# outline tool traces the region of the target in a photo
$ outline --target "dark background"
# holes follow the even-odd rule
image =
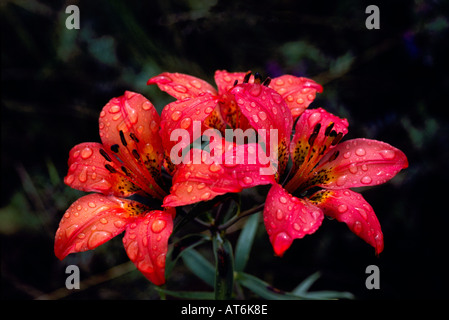
[[[347,138],[363,137],[385,141],[405,151],[411,165],[387,184],[363,190],[363,195],[373,207],[381,223],[385,239],[385,251],[377,258],[372,248],[352,234],[343,223],[327,220],[315,234],[296,241],[282,259],[274,257],[264,227],[260,227],[246,271],[283,290],[290,290],[312,273],[319,271],[322,276],[311,289],[349,291],[358,299],[448,299],[447,243],[449,212],[444,203],[447,191],[449,155],[448,150],[448,50],[449,38],[448,1],[296,1],[236,0],[82,1],[10,1],[0,3],[1,43],[1,196],[0,218],[1,298],[6,299],[155,299],[159,297],[151,284],[129,264],[119,236],[94,251],[70,256],[60,263],[53,254],[53,239],[60,219],[70,203],[83,194],[65,186],[62,181],[67,169],[68,152],[77,143],[98,140],[98,115],[106,101],[128,90],[141,92],[156,105],[159,111],[172,98],[153,87],[146,87],[147,79],[163,71],[187,73],[213,82],[214,70],[243,71],[251,70],[273,78],[285,73],[309,77],[322,84],[325,89],[310,107],[323,107],[350,122]],[[167,290],[211,290],[179,262],[167,282]],[[81,268],[82,290],[68,292],[65,288],[65,266],[75,264]],[[79,30],[65,29],[65,8],[71,4],[79,5],[81,21]],[[372,263],[380,267],[381,290],[367,290],[365,268]],[[380,30],[367,30],[365,9],[371,3],[380,7]]]

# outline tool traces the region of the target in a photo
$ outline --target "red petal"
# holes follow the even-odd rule
[[[201,93],[208,93],[213,95],[217,95],[217,91],[207,82],[201,79],[189,75],[178,73],[171,73],[165,72],[148,80],[147,85],[156,84],[158,85],[159,89],[169,94],[179,100],[190,98],[198,97]]]
[[[321,177],[312,175],[316,172],[315,168],[324,155],[329,154],[333,154],[332,150],[347,132],[348,120],[337,117],[321,108],[316,109],[309,109],[304,112],[298,120],[295,127],[295,133],[290,146],[290,152],[292,156],[293,165],[292,170],[295,174],[293,178],[286,184],[286,189],[292,191],[297,190],[301,185],[303,189],[317,184],[316,180]]]
[[[386,182],[392,178],[402,169],[406,168],[408,164],[407,158],[403,152],[386,143],[379,141],[361,138],[346,141],[340,144],[322,160],[320,165],[317,170],[328,173],[329,179],[322,182],[320,186],[330,189],[338,189],[378,185]],[[332,157],[335,152],[339,152],[337,157]]]
[[[61,260],[71,253],[84,251],[93,249],[114,237],[123,231],[129,221],[133,219],[131,215],[137,213],[145,211],[146,207],[136,202],[117,198],[113,196],[105,196],[98,194],[91,194],[82,197],[73,203],[66,212],[60,222],[59,227],[56,233],[54,246],[55,254]]]
[[[247,144],[249,145],[231,146],[221,157],[221,162],[213,162],[208,151],[196,149],[190,150],[190,162],[180,164],[173,178],[173,184],[169,194],[164,200],[164,206],[179,206],[212,199],[216,196],[231,192],[240,192],[245,188],[272,183],[274,182],[273,171],[268,170],[271,163],[261,164],[259,160],[261,155],[256,156],[257,151],[261,152],[260,147],[258,149],[256,144]]]
[[[166,255],[168,248],[168,241],[173,229],[172,208],[168,211],[161,211],[157,210],[148,212],[145,216],[138,217],[134,222],[127,225],[125,236],[123,238],[123,243],[129,258],[143,274],[149,280],[156,285],[162,285],[165,281],[165,267]]]
[[[323,218],[323,213],[319,208],[312,204],[306,199],[298,198],[294,197],[278,184],[273,184],[268,193],[263,214],[265,226],[271,243],[277,256],[282,256],[292,243],[294,239],[303,238],[305,235],[314,233],[318,229],[322,222]]]
[[[234,95],[241,112],[248,120],[251,125],[262,137],[262,141],[266,143],[267,147],[267,154],[277,153],[277,157],[279,160],[279,172],[282,173],[288,161],[288,147],[290,143],[290,136],[292,129],[293,122],[290,111],[281,96],[274,90],[263,85],[256,83],[251,84],[245,83],[234,87],[230,92]],[[278,141],[271,141],[271,134],[277,133]],[[266,134],[266,138],[264,139],[263,129]]]
[[[100,136],[106,151],[118,157],[120,161],[116,161],[115,156],[111,157],[116,163],[118,167],[125,167],[123,171],[134,184],[138,185],[141,189],[157,198],[162,198],[165,194],[158,184],[160,178],[161,166],[163,162],[164,156],[161,139],[159,135],[160,123],[160,118],[154,106],[146,98],[139,94],[127,91],[123,96],[111,99],[102,110],[99,121],[100,131]]]
[[[383,236],[380,224],[372,208],[360,194],[348,189],[344,189],[340,190],[323,190],[311,196],[311,200],[315,198],[315,202],[324,212],[324,214],[337,220],[346,223],[351,231],[375,248],[376,254],[379,254],[384,248]]]
[[[221,95],[225,94],[231,89],[234,87],[236,81],[241,84],[243,82],[244,78],[248,72],[236,72],[232,73],[228,72],[225,70],[217,70],[215,73],[215,81],[217,85],[219,94]],[[254,82],[254,78],[252,76],[249,82],[251,83]]]
[[[209,94],[205,94],[198,97],[189,99],[175,101],[164,107],[161,116],[161,128],[160,133],[163,145],[167,155],[170,155],[171,149],[180,142],[182,144],[177,146],[183,148],[188,145],[201,136],[201,135],[207,128],[204,124],[205,119],[212,114],[217,104],[217,98],[214,96]],[[180,136],[181,138],[181,133],[186,134],[186,138],[181,141],[177,141]],[[182,129],[182,131],[174,131],[177,129]]]
[[[69,159],[68,164],[69,168],[68,173],[64,180],[67,185],[75,189],[87,192],[98,192],[107,195],[123,196],[125,197],[133,194],[141,190],[130,181],[112,161],[108,161],[105,157],[112,157],[104,150],[102,145],[98,143],[81,143],[72,148],[69,154]],[[115,173],[105,169],[109,165]],[[102,156],[100,152],[101,149],[106,155]]]
[[[299,117],[315,98],[317,92],[322,93],[323,89],[321,85],[310,79],[302,77],[297,77],[290,75],[284,75],[279,77],[272,79],[269,86],[279,93],[285,100],[292,113],[293,118]]]

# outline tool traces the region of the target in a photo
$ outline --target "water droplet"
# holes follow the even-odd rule
[[[283,196],[282,195],[279,199],[280,202],[284,204],[287,203],[287,198]]]
[[[209,166],[209,170],[212,172],[217,172],[221,170],[221,166],[215,163],[213,163]]]
[[[346,159],[349,159],[351,156],[351,152],[347,151],[349,152],[344,153],[343,157]]]
[[[357,235],[359,235],[362,231],[363,228],[361,223],[360,221],[356,221],[353,226],[354,230],[354,233]]]
[[[320,112],[316,112],[312,114],[311,114],[308,119],[308,124],[310,128],[316,127],[315,126],[321,119],[321,114]]]
[[[91,148],[87,147],[85,148],[81,151],[81,156],[83,159],[87,159],[92,156],[93,152],[93,150]]]
[[[347,176],[345,175],[341,176],[337,179],[336,183],[337,185],[338,186],[343,186],[346,182],[346,180]]]
[[[102,224],[107,224],[108,222],[109,221],[105,218],[101,218],[100,221]]]
[[[368,176],[364,176],[361,180],[361,183],[366,184],[370,184],[372,182],[372,178]]]
[[[160,233],[166,226],[166,221],[164,220],[155,220],[152,224],[151,226],[151,230],[155,233]]]
[[[252,117],[253,121],[257,123],[258,123],[259,119],[259,117],[255,114],[253,114]]]
[[[206,200],[209,199],[211,194],[209,193],[211,192],[206,192],[202,195],[201,195],[200,199],[202,200]]]
[[[358,170],[357,165],[356,163],[351,163],[353,164],[349,165],[349,170],[351,173],[356,174]]]
[[[96,204],[93,202],[89,202],[88,205],[89,207],[94,208],[96,207]]]
[[[246,175],[243,179],[243,182],[246,184],[250,184],[254,181],[253,180],[251,177],[247,176]]]
[[[275,82],[276,85],[280,86],[284,85],[284,81],[281,79],[277,79]]]
[[[213,110],[213,108],[212,107],[208,107],[203,111],[207,114],[210,114]]]
[[[97,231],[93,233],[90,235],[87,245],[89,249],[93,249],[97,247],[101,244],[111,236],[111,233],[104,231]]]
[[[357,156],[364,156],[366,153],[365,149],[363,148],[357,148],[355,152]]]
[[[193,186],[192,185],[188,185],[187,188],[187,192],[190,192],[188,193],[192,192],[193,188]]]
[[[361,168],[362,168],[363,171],[368,171],[368,166],[366,164],[362,164]]]
[[[300,105],[304,103],[304,99],[303,98],[299,98],[296,100],[297,104],[301,104]]]
[[[114,220],[114,225],[118,228],[119,228],[123,227],[126,223],[122,220],[116,220],[115,222]]]
[[[192,122],[191,118],[186,118],[182,120],[180,124],[181,128],[185,129],[189,128]]]
[[[202,182],[197,185],[197,189],[200,190],[206,187],[205,183]]]
[[[187,88],[181,85],[177,85],[173,87],[174,90],[180,93],[186,93],[188,91]]]
[[[160,254],[156,259],[156,263],[158,267],[163,268],[165,265],[166,259],[166,255],[164,254]]]
[[[258,114],[259,118],[263,121],[267,119],[267,115],[264,111],[260,111]]]
[[[394,158],[395,156],[395,151],[393,150],[383,150],[381,151],[380,152],[381,156],[385,159],[390,160]]]
[[[293,227],[296,231],[300,231],[301,230],[301,226],[297,223],[295,223],[294,222]]]
[[[180,111],[176,111],[172,113],[171,118],[174,121],[178,121],[180,118],[182,114]]]
[[[340,205],[339,205],[337,209],[339,213],[343,213],[347,211],[348,209],[347,205],[343,204],[342,204]]]
[[[87,236],[83,233],[80,233],[76,236],[80,239],[83,239]]]
[[[198,89],[201,89],[202,85],[201,82],[200,82],[197,80],[194,80],[190,81],[190,84],[194,87]]]
[[[120,106],[116,105],[114,105],[109,108],[109,112],[113,114],[119,112],[120,110]]]
[[[276,217],[278,220],[282,220],[284,215],[282,211],[283,210],[278,209],[276,213]]]
[[[364,220],[366,221],[368,220],[368,216],[366,211],[365,210],[361,208],[357,208],[357,210]]]
[[[262,90],[261,85],[259,84],[255,84],[249,89],[249,93],[255,97],[259,96],[261,94]]]
[[[84,183],[85,182],[87,181],[87,167],[84,167],[78,177],[79,181]]]

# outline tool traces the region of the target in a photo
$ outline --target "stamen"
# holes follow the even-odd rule
[[[343,136],[343,133],[341,132],[337,134],[337,135],[332,142],[331,145],[334,146],[340,142]]]
[[[233,86],[236,86],[238,84],[238,80],[236,79],[234,82]]]
[[[135,148],[134,150],[133,148],[132,153],[136,160],[140,160],[140,156],[137,150]]]
[[[251,76],[251,71],[249,71],[245,76],[243,82],[244,83],[248,83]]]
[[[129,176],[129,174],[126,168],[127,167],[122,166],[121,169],[125,174],[125,175]]]
[[[325,136],[329,136],[330,133],[334,126],[334,122],[330,122],[325,131]]]
[[[261,82],[261,78],[262,78],[259,72],[256,72],[254,76],[254,83],[260,84]]]
[[[111,165],[107,164],[105,164],[105,168],[110,172],[112,173],[116,173],[117,172]]]
[[[314,142],[317,137],[321,127],[321,123],[319,123],[315,125],[313,132],[310,136],[308,140],[309,145],[312,146]]]
[[[118,153],[119,151],[119,145],[117,144],[115,144],[110,147],[111,149],[114,153]]]
[[[267,77],[262,84],[267,87],[268,87],[271,82],[271,78],[269,77]]]
[[[129,134],[131,139],[137,143],[139,143],[139,141],[135,134],[133,133],[131,133]]]
[[[112,162],[111,158],[109,156],[105,151],[106,150],[100,149],[99,151],[101,155],[105,158],[106,161]]]
[[[340,152],[339,151],[335,151],[329,159],[328,161],[329,163],[333,161],[338,157]]]
[[[120,133],[120,138],[123,145],[124,146],[126,147],[127,145],[127,143],[124,135],[122,130],[120,130],[119,135]]]

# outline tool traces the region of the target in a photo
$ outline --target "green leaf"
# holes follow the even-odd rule
[[[205,292],[185,291],[174,291],[163,289],[159,287],[155,287],[155,290],[161,293],[169,295],[175,297],[184,299],[205,300],[213,300],[215,296],[214,292]]]
[[[296,300],[303,299],[303,297],[297,296],[274,288],[270,285],[262,280],[256,277],[243,272],[237,272],[237,280],[240,284],[258,295],[262,298],[270,300]]]
[[[242,230],[239,237],[236,245],[235,256],[235,271],[243,271],[247,263],[254,240],[257,229],[259,222],[259,214],[257,213],[249,217]]]
[[[315,272],[304,280],[293,290],[292,291],[293,294],[302,295],[304,295],[309,289],[316,281],[321,276],[320,272]]]
[[[199,253],[193,249],[188,249],[183,252],[182,257],[184,263],[188,269],[192,271],[195,275],[201,279],[212,287],[214,287],[215,279],[215,269],[212,264]]]
[[[232,295],[233,290],[234,274],[234,264],[232,251],[232,247],[229,241],[217,233],[213,239],[213,245],[216,265],[215,276],[215,298],[218,300],[223,300],[230,299]]]

